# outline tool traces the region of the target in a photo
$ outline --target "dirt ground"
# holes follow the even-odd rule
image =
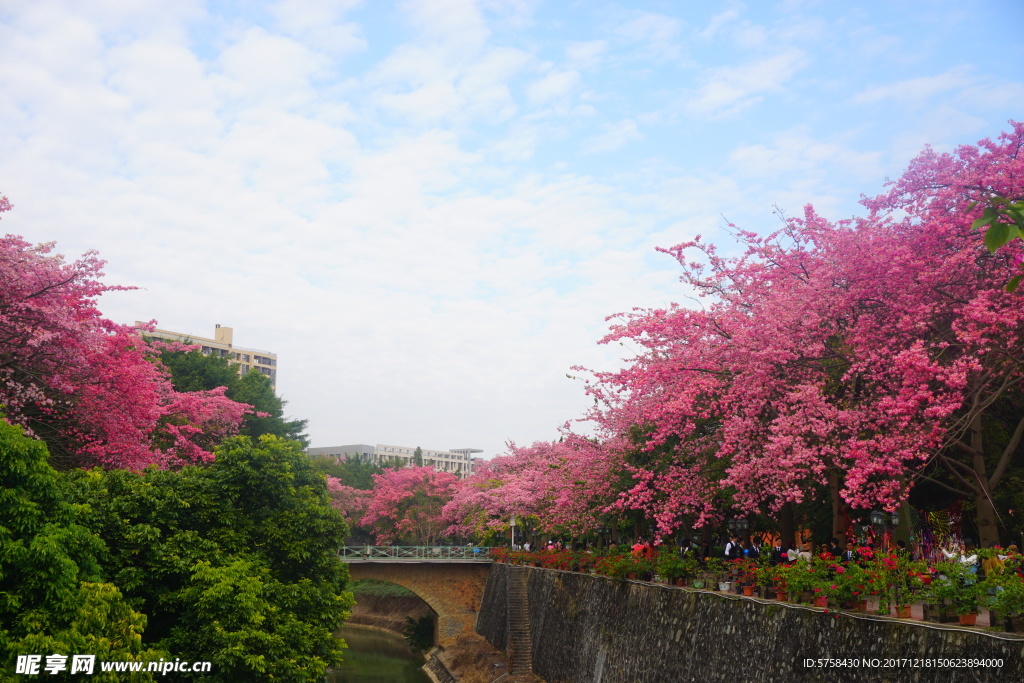
[[[488,643],[483,637],[474,633],[461,639],[457,644],[442,651],[438,656],[460,683],[489,683],[508,670],[509,663],[505,656]]]

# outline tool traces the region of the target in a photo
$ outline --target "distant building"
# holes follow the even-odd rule
[[[216,324],[214,339],[183,333],[157,329],[151,331],[139,330],[144,336],[175,342],[184,342],[201,346],[201,353],[218,355],[227,359],[230,363],[238,366],[240,375],[244,375],[254,369],[270,378],[273,387],[276,393],[276,375],[278,359],[277,354],[264,350],[233,345],[233,328]],[[136,320],[135,327],[139,328],[144,324]]]
[[[351,444],[342,446],[308,448],[306,452],[311,456],[328,457],[340,461],[347,457],[355,457],[364,462],[381,465],[389,461],[397,460],[407,465],[412,464],[414,460],[416,447],[400,446],[381,444],[374,445],[366,444]],[[422,451],[423,466],[432,466],[435,470],[449,472],[464,478],[472,474],[474,467],[474,454],[484,452],[479,449],[466,448],[445,450],[424,449]]]

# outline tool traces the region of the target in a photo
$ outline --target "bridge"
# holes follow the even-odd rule
[[[350,575],[353,580],[374,579],[398,584],[414,592],[426,602],[437,615],[436,640],[441,646],[451,646],[464,633],[472,633],[492,560],[489,547],[466,546],[353,546],[342,548],[339,554],[349,566]]]

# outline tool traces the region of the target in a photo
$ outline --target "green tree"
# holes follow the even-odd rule
[[[337,478],[343,485],[362,490],[369,490],[373,488],[375,483],[373,477],[384,472],[386,468],[374,463],[361,461],[357,456],[348,456],[339,462],[327,457],[319,456],[310,457],[312,467],[323,474]]]
[[[419,467],[423,467],[423,452],[421,447],[417,446],[414,451],[414,455],[413,460],[415,466]]]
[[[230,389],[238,379],[238,368],[230,364],[227,358],[211,354],[207,355],[198,350],[188,352],[168,351],[161,353],[160,360],[170,373],[175,390],[184,392],[207,391],[223,386]]]
[[[265,434],[256,442],[246,437],[231,438],[216,450],[217,459],[210,466],[142,472],[83,470],[64,474],[68,497],[80,507],[90,528],[106,541],[107,551],[99,557],[105,573],[121,588],[129,604],[149,617],[144,640],[183,659],[208,660],[215,665],[211,675],[196,681],[322,681],[327,668],[340,662],[342,645],[333,635],[347,615],[353,599],[347,589],[347,567],[336,554],[348,531],[343,519],[329,504],[325,479],[313,468],[296,443]]]
[[[242,377],[238,377],[237,366],[230,364],[227,358],[195,350],[190,352],[178,351],[166,351],[161,354],[161,361],[170,373],[173,386],[177,391],[208,391],[222,386],[227,388],[226,397],[251,406],[258,412],[266,415],[246,415],[240,434],[254,438],[268,433],[286,439],[299,441],[305,448],[309,445],[306,433],[307,420],[283,418],[286,402],[276,395],[270,379],[255,369]]]
[[[305,431],[308,421],[299,419],[289,420],[283,417],[283,409],[286,402],[276,395],[269,378],[255,370],[251,370],[228,389],[227,396],[233,400],[248,404],[267,416],[246,415],[243,427],[239,432],[243,435],[256,438],[265,434],[270,434],[286,439],[298,441],[306,448],[310,444]]]
[[[27,438],[20,429],[0,419],[0,672],[12,672],[17,654],[67,653],[94,654],[98,658],[126,661],[157,659],[165,653],[142,648],[139,636],[146,623],[145,617],[130,608],[116,587],[102,582],[99,558],[104,552],[103,541],[78,521],[80,511],[62,498],[58,473],[47,463],[48,453],[43,442]],[[153,680],[147,673],[130,680]],[[118,680],[99,676],[95,680]]]

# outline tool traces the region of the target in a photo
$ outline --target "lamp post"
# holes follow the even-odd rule
[[[872,510],[869,516],[871,525],[876,528],[878,536],[880,540],[880,550],[881,548],[881,541],[884,540],[884,531],[885,517],[883,513],[877,510]]]
[[[739,536],[742,540],[746,540],[750,525],[749,520],[745,518],[732,518],[727,522],[727,526],[731,533]]]

